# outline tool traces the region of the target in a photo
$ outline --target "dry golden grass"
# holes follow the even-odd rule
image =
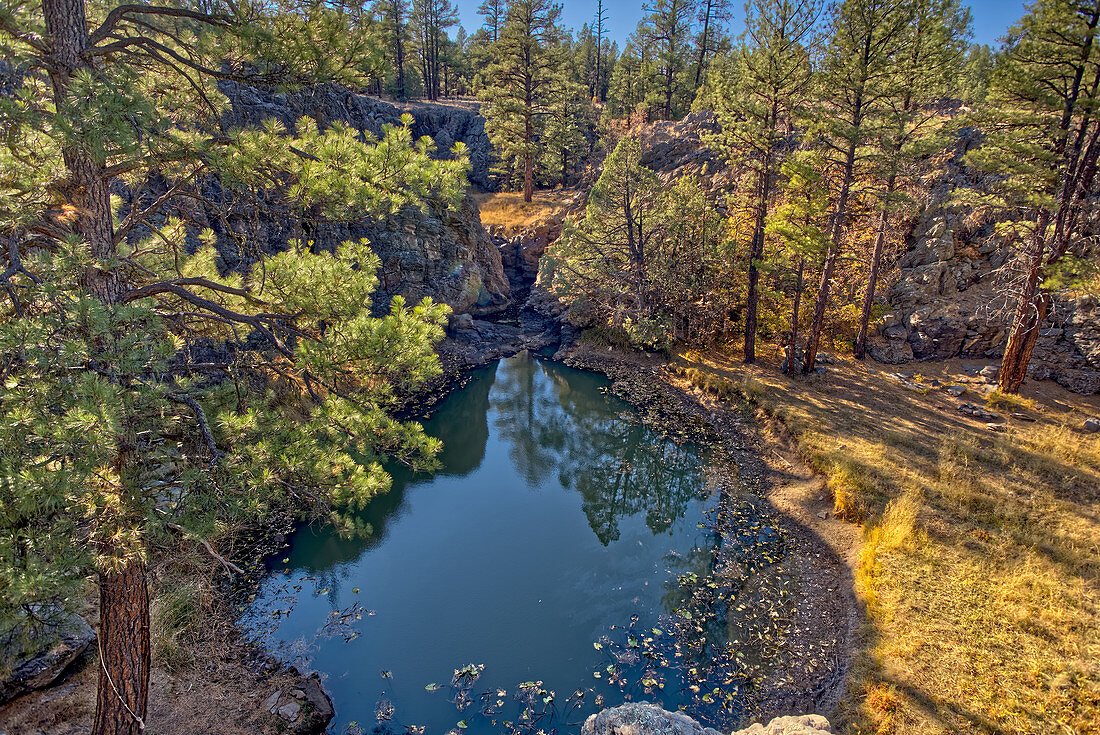
[[[677,358],[678,371],[715,393],[742,395],[786,425],[808,460],[829,479],[838,514],[865,524],[856,584],[868,610],[867,633],[837,722],[849,733],[1100,733],[1100,437],[1078,431],[1086,412],[1097,413],[1097,401],[1064,394],[1041,402],[995,396],[988,404],[1010,412],[1026,410],[1035,423],[1009,418],[1004,432],[996,432],[955,412],[955,401],[940,391],[908,391],[874,366],[845,361],[823,378],[791,381],[772,368],[744,367],[734,357],[711,351],[704,355],[686,353]]]
[[[536,191],[531,203],[525,203],[521,192],[479,193],[474,195],[480,209],[482,222],[487,227],[494,225],[519,229],[547,222],[564,213],[576,194],[576,190],[566,189]]]

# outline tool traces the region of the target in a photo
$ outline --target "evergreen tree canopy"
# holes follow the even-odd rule
[[[223,225],[234,203],[278,207],[316,223],[382,214],[433,199],[455,201],[465,185],[466,160],[434,161],[429,140],[413,141],[410,117],[375,141],[341,125],[322,130],[305,118],[290,132],[273,120],[248,131],[226,128],[220,84],[246,82],[293,85],[330,78],[353,83],[366,77],[361,62],[378,51],[345,13],[315,4],[287,16],[242,6],[222,15],[141,4],[86,10],[82,0],[6,5],[0,17],[0,44],[16,72],[1,102],[0,275],[0,414],[0,634],[9,635],[62,605],[91,574],[100,589],[100,683],[94,732],[137,733],[143,728],[149,677],[149,603],[145,575],[152,539],[178,533],[198,538],[276,505],[310,507],[321,512],[353,509],[388,486],[383,457],[425,467],[438,447],[416,425],[395,420],[390,413],[400,392],[439,372],[433,349],[448,309],[429,300],[412,306],[395,297],[385,317],[370,315],[378,260],[364,242],[346,242],[333,252],[317,252],[306,239],[266,259],[247,229],[195,230],[187,215],[202,206]],[[237,247],[259,259],[250,269],[229,271],[215,247]],[[211,186],[224,193],[221,203],[204,196]]]

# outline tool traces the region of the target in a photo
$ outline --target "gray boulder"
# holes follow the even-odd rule
[[[886,338],[872,335],[867,342],[867,354],[876,361],[887,364],[901,364],[909,362],[915,358],[912,347],[906,339]],[[909,333],[905,329],[906,337]]]
[[[1095,433],[1100,432],[1100,419],[1096,418],[1090,418],[1085,420],[1082,427],[1085,432],[1090,433]]]
[[[58,679],[64,672],[88,647],[95,639],[95,633],[83,617],[75,614],[57,616],[54,621],[35,630],[21,642],[16,642],[0,655],[0,705],[26,692],[48,686]]]
[[[721,735],[718,731],[704,726],[692,718],[680,712],[670,712],[648,702],[635,702],[604,710],[587,718],[581,730],[581,735]],[[767,724],[755,724],[745,729],[736,731],[730,735],[824,735],[833,733],[828,721],[819,715],[777,717]]]

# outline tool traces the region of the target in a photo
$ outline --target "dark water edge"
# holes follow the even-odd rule
[[[442,399],[424,427],[443,440],[442,470],[428,477],[394,469],[394,490],[374,501],[362,514],[371,531],[359,538],[343,538],[325,528],[305,527],[292,536],[289,552],[269,562],[269,576],[241,624],[281,659],[321,673],[338,712],[330,731],[454,732],[571,732],[595,709],[642,698],[685,710],[709,725],[729,729],[740,719],[745,699],[775,657],[794,592],[784,540],[768,510],[711,468],[699,448],[670,440],[639,422],[632,407],[608,393],[609,381],[601,376],[521,355],[472,371],[466,384]]]

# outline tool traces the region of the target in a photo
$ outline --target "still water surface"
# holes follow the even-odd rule
[[[699,671],[719,651],[733,652],[736,632],[724,607],[715,615],[686,612],[703,592],[714,602],[716,549],[731,548],[742,561],[778,544],[778,536],[749,513],[739,538],[721,539],[713,521],[719,501],[704,479],[704,462],[695,446],[677,444],[637,421],[629,405],[609,394],[606,378],[522,355],[473,372],[468,383],[448,396],[424,423],[426,430],[444,441],[440,470],[428,476],[393,468],[393,491],[375,500],[362,515],[372,530],[364,537],[346,538],[323,526],[295,532],[285,558],[279,557],[244,621],[272,650],[305,668],[320,671],[338,712],[331,732],[384,730],[427,733],[572,732],[587,713],[631,698],[663,702],[669,708],[695,703],[694,713],[720,724],[699,700],[718,684],[725,699],[711,704],[728,713],[736,710],[738,677],[728,671]],[[476,666],[454,680],[457,669]]]

